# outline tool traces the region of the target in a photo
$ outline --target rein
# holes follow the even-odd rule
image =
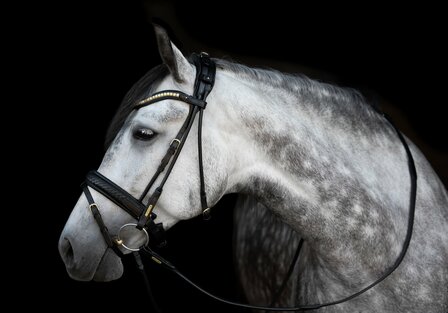
[[[197,285],[179,271],[174,265],[152,250],[150,246],[162,246],[166,244],[165,233],[162,223],[156,223],[157,216],[153,211],[182,149],[196,117],[199,112],[198,127],[198,151],[200,186],[200,196],[203,215],[205,219],[210,219],[210,209],[207,204],[207,198],[205,189],[202,150],[202,128],[203,112],[206,107],[206,99],[213,87],[215,78],[216,68],[214,63],[206,53],[193,54],[193,60],[196,67],[196,76],[193,95],[189,95],[181,91],[169,90],[158,92],[134,105],[136,110],[153,103],[169,99],[185,102],[191,106],[187,118],[176,136],[172,141],[165,155],[162,159],[157,169],[140,197],[136,199],[126,191],[98,172],[94,171],[89,172],[82,187],[89,204],[90,209],[99,227],[107,246],[113,250],[120,258],[124,255],[120,248],[132,251],[139,270],[142,274],[151,301],[155,310],[160,312],[152,294],[140,253],[147,255],[152,261],[177,275],[192,286],[204,294],[220,302],[237,307],[269,311],[297,311],[314,310],[346,302],[366,292],[384,280],[398,268],[405,256],[411,240],[413,229],[417,191],[417,174],[413,157],[409,147],[404,137],[398,129],[386,115],[381,113],[396,132],[406,152],[411,182],[409,212],[406,236],[400,253],[395,262],[380,277],[357,292],[338,300],[325,303],[300,305],[295,307],[273,307],[284,290],[297,262],[303,242],[301,238],[286,276],[271,301],[270,306],[258,306],[235,302],[216,296]],[[132,216],[138,222],[123,225],[116,236],[111,235],[103,220],[97,204],[89,190],[89,186],[105,196]],[[146,240],[143,246],[135,248],[126,245],[120,235],[123,230],[128,227],[134,227],[143,232]],[[161,183],[153,191],[146,203],[142,202],[163,172]]]

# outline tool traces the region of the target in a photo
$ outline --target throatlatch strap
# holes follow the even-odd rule
[[[203,114],[203,110],[201,109],[199,114],[198,129],[198,155],[199,163],[200,185],[200,197],[203,216],[204,220],[209,220],[211,217],[211,213],[207,203],[207,197],[205,189],[205,182],[203,166],[202,140],[202,126]]]
[[[197,69],[196,74],[194,96],[199,99],[205,101],[205,100],[211,91],[214,85],[216,70],[216,64],[210,59],[209,55],[205,53],[201,53],[200,55],[194,55],[193,60]],[[204,220],[209,220],[211,216],[207,201],[207,197],[205,189],[205,182],[203,166],[202,137],[203,112],[204,108],[199,109],[198,134],[198,158],[199,164],[200,186],[200,198],[203,215]]]

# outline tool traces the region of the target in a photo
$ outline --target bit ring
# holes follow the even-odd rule
[[[124,244],[124,240],[120,237],[120,235],[123,229],[127,227],[135,227],[138,225],[135,223],[129,223],[122,225],[119,230],[117,236],[117,242],[120,242],[120,246],[129,251],[135,252],[139,251],[142,247],[147,246],[149,242],[149,235],[146,229],[144,228],[141,230],[145,235],[146,240],[144,244],[138,248],[133,248],[128,246]]]

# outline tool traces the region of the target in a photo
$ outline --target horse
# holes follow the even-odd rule
[[[448,312],[448,195],[446,189],[420,150],[405,136],[400,137],[385,117],[381,114],[357,91],[315,81],[301,75],[286,74],[270,69],[252,68],[222,59],[212,59],[217,68],[213,89],[208,96],[204,116],[190,125],[194,129],[203,129],[200,144],[192,134],[182,142],[183,147],[153,210],[156,223],[167,230],[181,220],[191,219],[205,212],[202,191],[206,191],[208,207],[213,207],[225,194],[236,193],[241,196],[235,212],[235,247],[238,269],[248,301],[254,304],[266,303],[281,282],[282,274],[271,283],[273,269],[285,274],[299,240],[303,239],[300,256],[278,304],[290,306],[337,301],[357,292],[380,277],[400,256],[409,229],[408,225],[414,185],[408,163],[409,153],[413,156],[418,177],[415,193],[415,214],[409,246],[399,266],[377,285],[357,297],[322,309],[329,312]],[[189,105],[169,95],[162,96],[158,91],[175,90],[190,94],[195,86],[196,68],[171,41],[162,27],[155,26],[156,38],[163,63],[151,70],[130,89],[117,112],[108,131],[107,143],[109,147],[98,171],[135,198],[140,195],[157,169],[157,161],[164,157],[167,148],[177,143],[173,140],[189,114]],[[122,248],[110,249],[89,208],[92,204],[84,192],[78,200],[61,234],[58,247],[69,276],[77,280],[111,281],[120,278],[123,272],[121,260],[113,250],[130,253]],[[118,234],[123,226],[135,222],[134,218],[101,193],[86,187],[95,199],[95,208],[100,208],[102,220],[110,233]],[[139,245],[146,242],[142,232],[132,232],[126,240]],[[136,109],[136,104],[154,100],[154,94],[163,100]]]

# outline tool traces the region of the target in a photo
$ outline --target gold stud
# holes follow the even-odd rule
[[[150,205],[147,209],[145,213],[145,217],[148,217],[152,211],[154,206],[152,205]]]
[[[162,264],[162,261],[161,261],[155,257],[153,256],[150,258],[155,262],[160,265]]]

